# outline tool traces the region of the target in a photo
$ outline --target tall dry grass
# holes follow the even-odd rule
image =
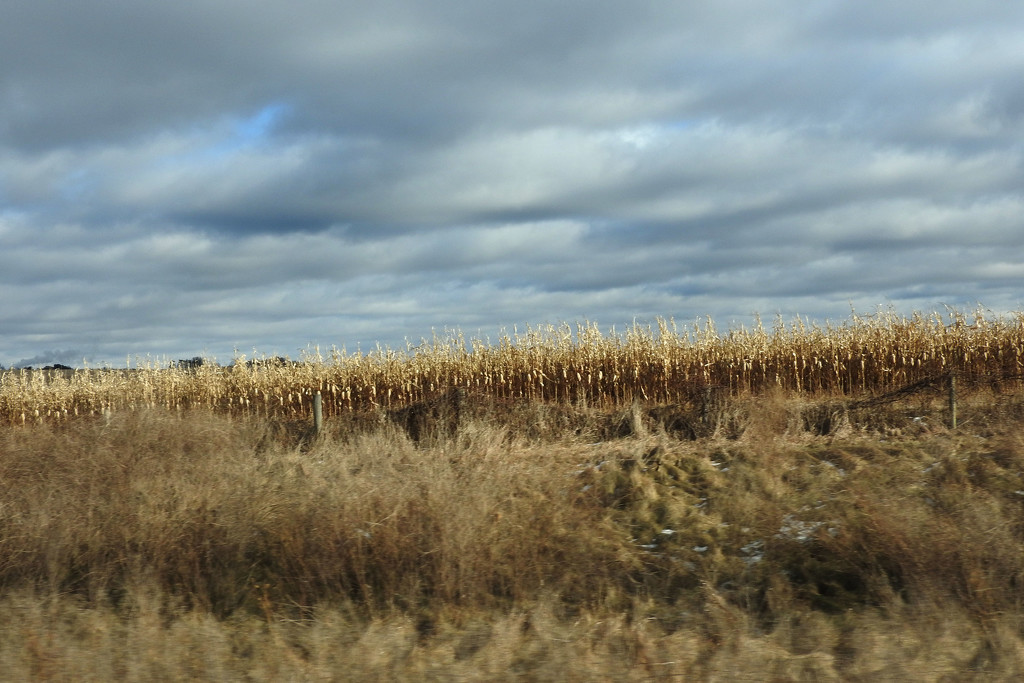
[[[232,366],[166,367],[144,360],[128,371],[8,371],[0,374],[0,422],[18,424],[155,407],[177,410],[198,407],[251,416],[307,415],[314,393],[321,392],[327,417],[349,412],[392,410],[436,399],[457,386],[474,395],[497,399],[543,401],[604,406],[628,404],[635,400],[658,403],[700,403],[712,391],[733,395],[779,390],[818,396],[860,396],[880,393],[957,372],[965,384],[1018,385],[1024,375],[1024,312],[1003,316],[950,310],[943,314],[853,316],[840,324],[820,326],[778,320],[770,331],[759,323],[752,329],[735,329],[721,334],[710,319],[682,329],[670,320],[659,320],[654,327],[634,326],[623,333],[603,332],[594,324],[550,326],[502,336],[494,344],[452,333],[400,351],[379,348],[370,353],[312,352],[293,364],[248,363],[240,356]]]
[[[723,399],[710,414],[696,406],[631,404],[612,408],[496,399],[470,404],[456,427],[411,440],[400,421],[334,417],[329,433],[315,439],[279,423],[207,410],[136,409],[101,419],[38,424],[0,431],[0,670],[11,680],[55,679],[464,680],[1006,680],[1024,675],[1024,404],[1016,392],[965,396],[960,431],[945,428],[942,401],[914,398],[848,412],[825,428],[830,402],[776,389],[773,394]]]
[[[596,600],[632,560],[621,553],[615,529],[553,473],[570,474],[578,456],[568,449],[528,449],[503,432],[480,428],[463,431],[460,444],[424,454],[396,428],[360,435],[344,442],[321,443],[304,452],[268,442],[254,424],[206,414],[183,417],[159,410],[118,415],[108,424],[85,423],[11,431],[3,434],[3,515],[0,530],[0,585],[23,585],[55,593],[78,595],[91,602],[117,601],[128,583],[144,578],[181,600],[183,605],[221,615],[258,607],[267,599],[300,610],[326,601],[355,602],[370,610],[397,608],[415,610],[434,601],[487,607],[523,599],[541,588]]]

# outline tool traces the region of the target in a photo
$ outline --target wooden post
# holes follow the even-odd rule
[[[707,425],[710,421],[712,390],[712,386],[704,386],[701,407],[701,415],[700,419],[703,425]]]
[[[956,371],[951,369],[949,376],[949,398],[950,424],[952,429],[957,429],[957,407],[956,384]]]
[[[320,391],[316,391],[313,398],[313,413],[315,433],[319,436],[322,431],[322,424],[323,420],[322,415],[322,397]]]

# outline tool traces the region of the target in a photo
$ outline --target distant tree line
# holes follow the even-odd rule
[[[189,359],[180,359],[171,363],[171,369],[188,370],[196,370],[208,363],[203,357],[196,356]]]
[[[26,366],[19,368],[11,368],[9,369],[32,370],[41,370],[45,371],[56,370],[74,370],[74,368],[60,363],[54,363],[56,364],[47,365],[40,368],[35,368],[32,366]],[[7,369],[0,363],[0,371]]]
[[[172,369],[194,371],[207,365],[218,366],[218,364],[201,356],[195,356],[191,358],[172,361],[168,366]],[[246,367],[251,368],[286,367],[297,364],[282,356],[276,356],[260,359],[252,359],[245,362]],[[14,367],[8,368],[0,363],[0,371],[11,369],[52,371],[51,370],[72,370],[76,368],[60,363],[56,363],[37,368],[31,365],[18,368]],[[233,363],[225,367],[234,367]]]
[[[246,367],[251,368],[284,367],[295,364],[282,356],[273,357],[258,359],[252,359],[245,362]],[[217,364],[200,356],[196,356],[189,359],[180,359],[171,363],[171,368],[176,369],[190,371],[194,371],[206,365],[215,365]],[[233,364],[226,367],[233,367]]]

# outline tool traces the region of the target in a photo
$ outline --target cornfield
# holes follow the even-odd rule
[[[741,328],[719,333],[710,317],[682,329],[669,319],[659,319],[654,326],[635,325],[621,333],[589,323],[532,328],[501,337],[495,344],[454,332],[399,351],[386,348],[352,354],[334,348],[325,356],[316,350],[291,363],[247,362],[241,356],[230,366],[167,367],[145,360],[128,369],[89,369],[70,371],[8,370],[0,374],[0,423],[19,424],[147,407],[180,410],[198,407],[249,414],[281,416],[308,414],[314,393],[321,392],[324,416],[353,411],[399,408],[438,397],[455,388],[494,398],[613,405],[639,401],[668,404],[692,401],[711,388],[734,395],[763,392],[772,388],[815,396],[856,396],[877,394],[955,372],[965,386],[1019,382],[1024,374],[1024,312],[999,317],[979,310],[970,315],[952,309],[947,312],[901,316],[891,312],[852,317],[843,323],[821,325],[776,320],[770,331],[758,320],[753,329]]]

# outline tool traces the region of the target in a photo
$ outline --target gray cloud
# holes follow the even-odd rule
[[[0,362],[81,354],[91,362],[121,363],[136,353],[185,357],[205,352],[225,360],[236,350],[295,355],[308,345],[400,345],[449,326],[493,336],[502,328],[585,319],[616,326],[660,316],[748,324],[753,313],[838,318],[883,306],[904,312],[946,304],[1020,310],[1023,279],[1024,95],[1024,9],[1003,1],[819,4],[733,0],[718,3],[482,2],[279,3],[196,0],[163,5],[89,0],[65,6],[10,0],[0,16]]]

